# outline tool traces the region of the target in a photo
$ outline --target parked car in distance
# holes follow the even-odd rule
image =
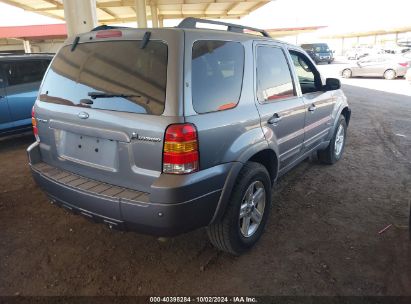
[[[49,54],[28,54],[20,55],[6,54],[0,55],[0,136],[3,136],[31,130],[31,111],[35,101],[41,81],[53,55]]]
[[[272,184],[282,175],[313,153],[317,153],[322,163],[333,164],[342,158],[351,113],[337,78],[322,78],[314,63],[300,47],[271,39],[265,31],[216,21],[186,18],[176,28],[136,29],[105,27],[68,39],[55,57],[45,77],[34,108],[33,126],[37,141],[28,148],[29,161],[35,181],[44,189],[53,203],[117,229],[131,230],[162,236],[171,236],[206,226],[210,241],[219,249],[237,255],[252,247],[262,234],[270,212]],[[224,25],[227,31],[196,28],[197,23]],[[245,34],[244,31],[256,31],[264,36]]]
[[[353,48],[345,53],[348,60],[358,60],[364,57],[371,55],[375,56],[384,54],[386,53],[383,49],[379,48],[362,47],[360,48]]]
[[[401,55],[408,63],[410,68],[411,66],[411,51],[408,51],[401,54]]]
[[[301,44],[301,48],[303,48],[310,56],[314,61],[316,64],[322,62],[326,62],[329,64],[334,61],[334,57],[333,52],[326,43],[314,43],[310,44]]]
[[[360,56],[362,56],[364,54],[368,54],[369,50],[367,49],[357,48],[353,48],[349,50],[348,50],[345,54],[348,60],[358,60]]]
[[[391,80],[405,75],[409,66],[408,62],[402,57],[393,55],[386,54],[386,55],[371,56],[367,56],[345,67],[341,70],[340,75],[345,78],[356,77],[383,77],[388,80]]]

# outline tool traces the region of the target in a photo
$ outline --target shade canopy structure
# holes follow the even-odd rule
[[[301,34],[314,32],[320,29],[326,28],[328,26],[305,26],[307,27],[302,27],[284,28],[266,29],[266,30],[270,35],[271,37],[275,38],[279,38],[287,36],[293,36]]]
[[[411,26],[404,26],[402,27],[389,28],[383,29],[379,29],[367,31],[350,32],[328,35],[324,35],[323,38],[346,38],[363,37],[379,35],[392,34],[411,32]]]
[[[146,19],[150,20],[156,17],[161,20],[168,19],[181,19],[187,17],[209,18],[216,19],[239,19],[271,1],[245,0],[146,0],[145,2]],[[133,22],[137,20],[138,1],[132,0],[96,0],[96,7],[97,21],[102,24]],[[63,0],[0,0],[0,1],[23,9],[32,12],[58,19],[65,20]],[[156,15],[153,11],[156,10]]]

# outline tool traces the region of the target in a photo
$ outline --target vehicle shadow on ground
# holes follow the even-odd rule
[[[209,243],[205,230],[201,229],[170,239],[159,241],[155,237],[129,232],[112,231],[100,224],[95,224],[48,203],[48,199],[32,180],[27,164],[25,150],[33,141],[31,136],[0,141],[0,168],[5,179],[0,179],[0,261],[0,295],[145,295],[201,294],[226,295],[251,294],[260,295],[410,295],[409,255],[411,248],[406,229],[400,228],[407,224],[411,184],[410,171],[409,137],[398,137],[395,133],[411,134],[409,119],[411,112],[410,104],[405,102],[408,96],[344,85],[343,87],[352,107],[352,116],[343,158],[333,166],[321,165],[315,158],[301,163],[279,180],[274,189],[272,198],[273,204],[265,234],[255,248],[240,257],[234,257],[216,250]],[[377,233],[390,224],[394,224],[382,234]]]
[[[9,136],[2,138],[0,136],[0,152],[13,150],[17,148],[26,148],[35,141],[35,139],[31,132],[30,133],[17,135]]]

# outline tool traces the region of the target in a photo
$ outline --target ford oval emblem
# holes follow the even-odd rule
[[[78,115],[79,118],[83,119],[87,119],[89,116],[89,114],[85,112],[80,112]]]

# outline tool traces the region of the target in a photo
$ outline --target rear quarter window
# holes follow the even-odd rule
[[[228,109],[236,106],[239,100],[241,92],[243,78],[244,64],[244,48],[241,43],[228,41],[200,40],[193,43],[192,58],[192,100],[194,110],[198,113],[205,113]]]

